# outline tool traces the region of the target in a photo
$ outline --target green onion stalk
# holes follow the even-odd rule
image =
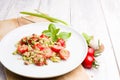
[[[55,23],[59,22],[67,26],[69,25],[64,21],[53,17],[49,16],[46,14],[39,12],[41,13],[37,13],[27,12],[21,12],[19,13],[24,14],[34,16],[44,18],[50,21],[50,22],[54,22]]]

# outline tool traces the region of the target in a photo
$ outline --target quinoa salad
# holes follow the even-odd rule
[[[39,66],[47,65],[48,64],[48,60],[49,60],[53,62],[59,62],[64,60],[65,61],[70,57],[70,53],[69,50],[66,49],[67,45],[66,47],[66,41],[70,38],[71,34],[70,32],[59,32],[60,30],[60,28],[58,28],[53,24],[51,23],[50,25],[49,23],[48,30],[44,30],[41,34],[37,35],[39,34],[34,34],[27,36],[26,36],[19,40],[17,44],[15,45],[16,49],[13,53],[15,55],[20,55],[22,57],[22,61],[23,60],[25,65],[33,64]]]

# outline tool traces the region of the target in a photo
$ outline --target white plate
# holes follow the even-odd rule
[[[19,60],[17,59],[22,57],[18,55],[13,55],[12,52],[16,50],[15,45],[22,37],[30,35],[34,33],[39,35],[44,30],[48,28],[49,23],[44,22],[42,23],[37,23],[26,25],[25,25],[14,30],[9,33],[1,40],[0,45],[0,59],[2,64],[9,70],[19,75],[32,78],[49,78],[58,76],[62,75],[71,71],[80,65],[84,59],[87,53],[87,46],[86,42],[82,36],[80,34],[69,27],[64,26],[62,25],[56,24],[55,23],[56,27],[60,28],[60,32],[61,31],[71,32],[72,34],[70,38],[67,42],[67,48],[70,52],[70,56],[67,61],[62,61],[58,63],[54,63],[50,61],[49,60],[48,65],[44,66],[36,66],[31,64],[29,65],[24,65],[24,64],[23,60]]]

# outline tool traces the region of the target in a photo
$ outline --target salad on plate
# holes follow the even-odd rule
[[[68,59],[70,55],[69,49],[68,51],[66,48],[66,41],[70,38],[71,34],[70,32],[59,32],[60,30],[60,28],[56,28],[54,24],[51,23],[50,25],[49,23],[48,30],[43,30],[41,34],[40,35],[36,34],[31,34],[33,35],[23,37],[22,39],[18,41],[18,43],[14,46],[16,46],[16,50],[12,53],[15,55],[17,54],[21,56],[22,56],[22,60],[24,60],[24,63],[25,65],[34,64],[38,66],[40,66],[47,65],[48,63],[47,61],[49,60],[53,62],[60,62],[61,60],[65,60],[64,61]]]

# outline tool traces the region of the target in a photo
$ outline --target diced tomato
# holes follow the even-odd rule
[[[21,39],[20,44],[23,45],[27,43],[27,37],[25,37]]]
[[[70,52],[69,51],[65,49],[61,49],[59,53],[59,55],[61,59],[66,60],[69,58],[70,54]]]
[[[20,47],[19,45],[17,49],[18,53],[22,54],[28,51],[28,46],[26,45],[20,45]]]
[[[51,50],[55,52],[59,53],[59,52],[63,47],[59,45],[55,45],[51,47]]]
[[[43,50],[45,48],[40,44],[36,44],[32,47],[34,48],[38,48],[39,50]]]
[[[44,48],[43,51],[43,53],[46,58],[50,58],[52,56],[53,52],[50,48]]]
[[[35,63],[37,66],[41,66],[46,64],[43,62],[37,62]]]
[[[46,35],[42,34],[41,33],[40,38],[48,38]]]
[[[34,58],[34,61],[35,65],[40,66],[47,64],[46,63],[46,57],[43,55],[39,54],[35,57],[37,58]]]
[[[31,42],[37,42],[39,39],[38,38],[33,36],[34,37],[31,37],[28,41],[29,44],[34,44]]]
[[[65,41],[66,40],[64,40],[60,38],[60,39],[57,40],[58,43],[63,47],[65,47],[66,46]]]
[[[39,39],[36,37],[31,37],[32,42],[33,41],[37,41]]]

